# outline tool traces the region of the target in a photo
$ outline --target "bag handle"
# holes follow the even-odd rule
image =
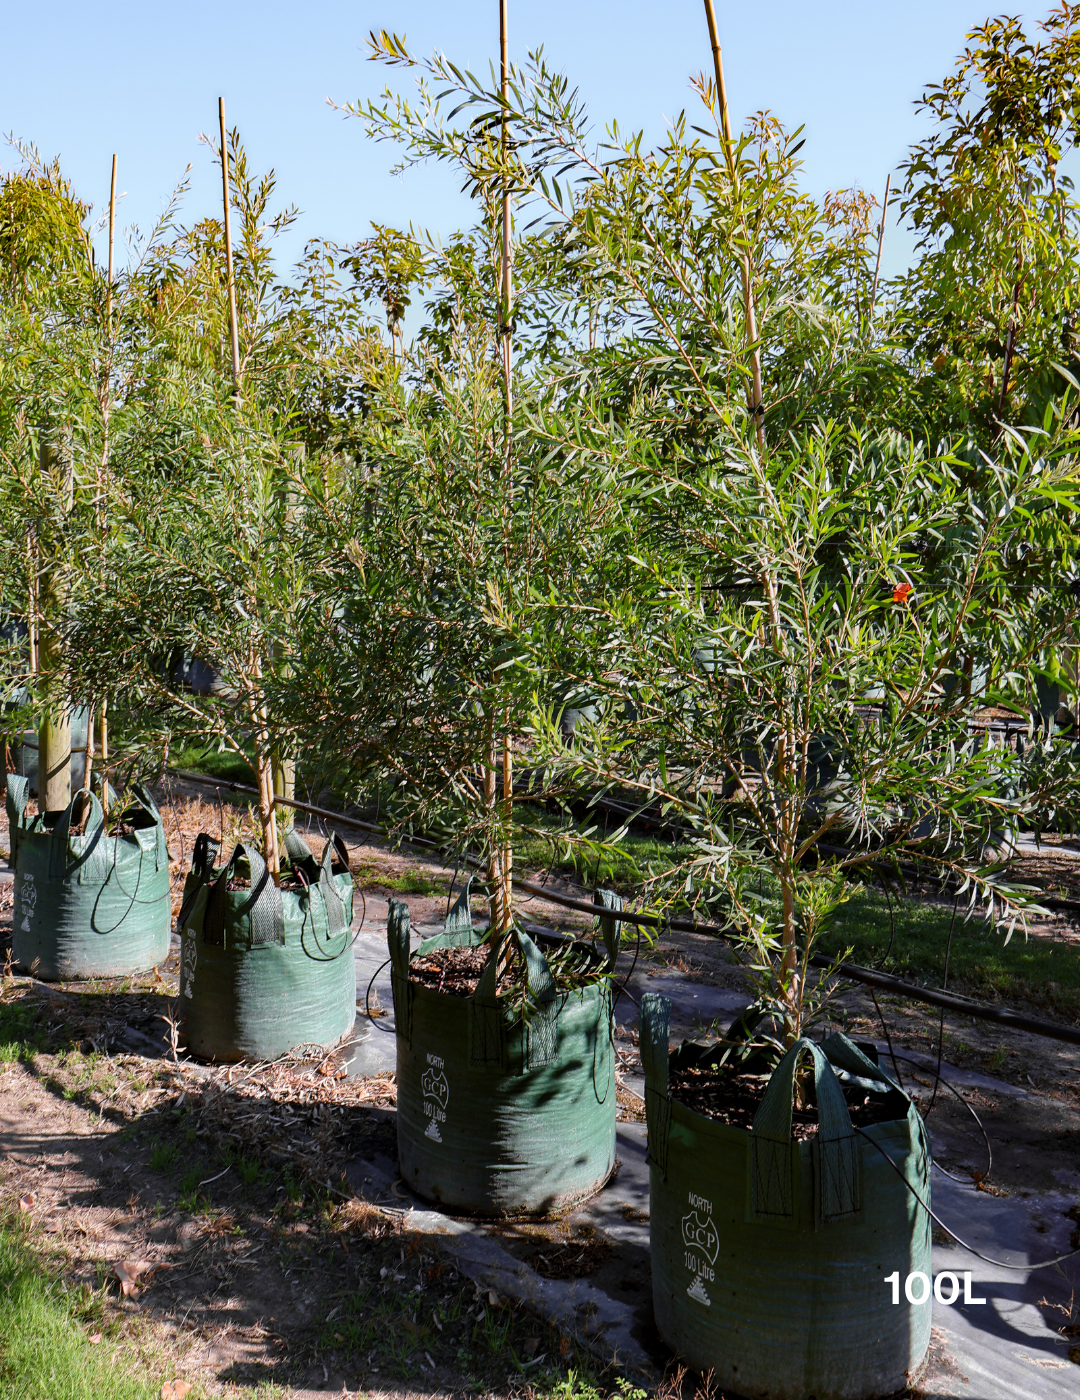
[[[843,1093],[827,1057],[819,1045],[803,1036],[787,1051],[772,1075],[754,1119],[750,1141],[751,1171],[751,1217],[756,1220],[795,1221],[794,1180],[798,1155],[791,1133],[795,1077],[799,1065],[807,1055],[812,1060],[819,1122],[815,1151],[816,1167],[816,1209],[822,1224],[855,1215],[860,1207],[857,1141]]]
[[[517,936],[526,964],[526,978],[530,997],[536,1008],[526,1025],[525,1067],[530,1070],[554,1063],[558,1056],[558,1017],[560,1009],[555,983],[543,952],[524,930],[517,930]]]
[[[333,872],[333,862],[336,851],[337,836],[332,834],[326,843],[322,855],[319,868],[319,885],[322,892],[327,915],[328,934],[333,939],[347,928],[348,921],[342,896],[338,890]]]
[[[5,804],[11,838],[13,865],[16,842],[16,832],[24,826],[24,818],[29,796],[29,778],[9,772],[6,782]]]
[[[5,804],[9,827],[9,862],[13,869],[16,865],[20,833],[25,830],[26,824],[24,819],[29,796],[29,779],[25,776],[9,773],[6,780]]]
[[[409,979],[410,941],[410,912],[406,902],[390,898],[387,931],[387,940],[391,964],[391,978],[397,1034],[403,1039],[407,1048],[411,1048],[412,1000],[412,988]]]
[[[249,948],[272,943],[285,945],[284,916],[280,891],[274,883],[267,867],[259,852],[249,843],[238,843],[214,884],[208,897],[204,922],[204,935],[208,941],[224,946],[225,900],[229,878],[233,875],[239,859],[246,857],[250,873],[250,898],[235,912],[249,915]]]
[[[599,930],[607,955],[607,971],[612,970],[615,966],[621,944],[621,934],[620,925],[621,921],[601,915],[598,918]],[[623,907],[623,900],[617,893],[606,889],[601,889],[594,892],[593,902],[607,910],[621,911]]]
[[[444,920],[443,936],[449,940],[445,946],[468,946],[473,937],[473,930],[471,908],[471,887],[474,877],[471,873],[466,879],[458,898]]]
[[[192,857],[191,872],[197,880],[182,903],[177,918],[177,927],[183,932],[188,917],[202,888],[211,881],[215,859],[219,850],[219,842],[205,832],[201,832],[196,838]]]
[[[158,807],[147,787],[142,782],[135,782],[130,789],[131,795],[156,819],[160,821],[160,812]]]
[[[855,1043],[842,1033],[834,1031],[821,1044],[821,1048],[832,1065],[848,1074],[857,1080],[870,1081],[885,1091],[898,1089],[896,1083],[883,1067],[870,1059]]]
[[[313,854],[310,848],[294,829],[290,829],[285,835],[284,840],[285,851],[294,868],[298,865],[313,859]]]
[[[205,832],[200,832],[196,839],[194,847],[191,865],[191,871],[205,883],[209,882],[213,869],[215,860],[220,850],[220,842]]]
[[[155,869],[160,870],[163,864],[167,866],[170,860],[164,829],[164,823],[159,809],[149,789],[140,781],[132,785],[130,793],[138,805],[144,809],[152,819],[155,827]],[[145,847],[142,839],[136,831],[140,846],[145,854]]]
[[[76,805],[85,797],[89,799],[90,808],[85,827],[85,838],[95,835],[100,839],[104,825],[104,812],[96,794],[83,787],[75,792],[70,802],[61,814],[52,830],[49,851],[49,880],[62,879],[67,869],[67,856],[69,848],[69,831]]]
[[[657,993],[647,992],[642,995],[639,1016],[639,1051],[645,1077],[645,1094],[648,1137],[648,1159],[657,1166],[665,1180],[670,1125],[671,1105],[669,1094],[669,1039],[671,1000]]]
[[[81,788],[74,793],[70,802],[60,815],[52,831],[53,841],[66,841],[76,805],[85,797],[89,799],[90,811],[86,821],[86,836],[96,828],[104,825],[104,812],[97,795],[87,788]]]

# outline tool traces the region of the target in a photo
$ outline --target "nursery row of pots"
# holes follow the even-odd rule
[[[772,1071],[749,1055],[738,1069],[765,1084],[749,1130],[724,1121],[679,1091],[688,1076],[717,1076],[723,1070],[717,1046],[690,1041],[669,1052],[669,1001],[646,993],[638,1021],[647,1115],[654,1312],[658,1332],[673,1349],[727,1391],[774,1400],[863,1400],[897,1393],[916,1376],[929,1345],[930,1304],[894,1304],[885,1278],[930,1271],[929,1146],[918,1111],[878,1064],[875,1050],[839,1035],[796,1042]],[[473,928],[467,887],[439,935],[412,948],[408,906],[391,900],[388,931],[397,1042],[398,1147],[402,1177],[418,1195],[454,1212],[500,1218],[560,1214],[604,1186],[616,1167],[616,1102],[613,1040],[617,925],[600,913],[601,947],[512,931],[498,941]],[[351,1033],[356,1006],[352,880],[342,843],[330,839],[319,861],[295,834],[287,839],[287,879],[275,884],[255,848],[241,844],[220,867],[209,836],[198,840],[181,907],[180,1000],[189,1052],[212,1061],[270,1060],[305,1042],[329,1046]],[[147,791],[137,787],[110,835],[97,797],[81,793],[51,830],[26,814],[26,779],[11,776],[6,788],[15,880],[13,959],[48,980],[122,975],[157,965],[168,953],[170,920],[168,857],[160,815]],[[454,950],[472,950],[473,982],[446,987],[438,969]],[[792,1136],[793,1100],[810,1096],[805,1068],[812,1074],[817,1130]],[[853,1125],[845,1088],[874,1106],[866,1127]]]
[[[820,1044],[804,1038],[788,1050],[772,1073],[748,1132],[678,1100],[670,1083],[684,1071],[718,1072],[719,1047],[690,1041],[669,1052],[670,1001],[648,993],[640,1001],[639,1042],[645,1075],[650,1174],[650,1234],[655,1324],[670,1347],[725,1390],[766,1400],[868,1400],[902,1391],[918,1374],[930,1342],[930,1304],[894,1304],[885,1278],[930,1271],[930,1146],[917,1108],[879,1066],[875,1048],[834,1034]],[[392,900],[388,928],[397,1037],[398,1146],[402,1176],[420,1196],[456,1211],[489,1216],[553,1214],[600,1189],[615,1166],[616,1110],[613,1052],[614,920],[600,920],[607,954],[600,976],[560,996],[545,962],[557,944],[515,932],[526,967],[531,1015],[509,1018],[494,995],[500,950],[493,948],[472,997],[424,986],[409,970],[443,948],[482,945],[468,918],[467,893],[440,934],[410,951],[408,909]],[[810,1064],[819,1130],[794,1141],[791,1124],[798,1071]],[[870,1127],[857,1129],[852,1123],[844,1087],[873,1104]],[[749,1055],[739,1066],[740,1075],[768,1069]]]
[[[180,997],[187,1045],[193,1054],[212,1060],[273,1059],[302,1043],[331,1044],[350,1032],[355,1019],[355,965],[351,955],[354,888],[344,847],[337,837],[329,841],[319,863],[299,836],[291,833],[285,842],[291,879],[286,887],[276,885],[255,848],[240,844],[221,870],[214,867],[215,844],[204,833],[198,840],[180,911],[181,950]],[[109,824],[97,793],[81,790],[51,826],[41,815],[27,816],[29,782],[25,776],[8,774],[6,792],[14,883],[12,961],[46,981],[126,976],[151,969],[168,958],[172,917],[168,852],[161,815],[147,789],[136,784],[125,804],[109,802],[115,817]]]

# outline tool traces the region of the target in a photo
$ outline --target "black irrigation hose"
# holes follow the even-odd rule
[[[888,991],[917,1002],[943,1007],[970,1016],[1069,1044],[1080,1045],[1080,1027],[1071,1027],[926,988],[846,962],[835,965],[833,959],[816,953],[809,960],[810,965],[836,974],[856,983]],[[665,931],[686,932],[726,938],[726,930],[718,926],[639,913],[629,909],[605,911],[607,917]],[[596,917],[596,906],[515,878],[513,884],[515,888],[560,906]],[[347,826],[385,836],[385,831],[371,823],[301,802],[276,798],[278,804],[330,818]],[[220,790],[220,785],[202,775],[171,769],[178,776]],[[407,844],[438,850],[437,842],[414,836],[407,838]],[[228,783],[223,785],[234,790],[255,791],[243,784]]]
[[[975,1110],[954,1085],[939,1075],[939,1081],[956,1096],[976,1121],[984,1140],[988,1157],[987,1170],[980,1179],[988,1180],[992,1172],[993,1162],[991,1143],[985,1128]],[[950,1179],[960,1184],[966,1184],[966,1179],[955,1175],[947,1170],[934,1160],[932,1165]],[[917,1061],[901,1053],[898,1058],[902,1059],[918,1068],[926,1068]],[[924,1122],[926,1117],[919,1110]]]
[[[963,1104],[974,1118],[982,1134],[988,1155],[988,1167],[982,1179],[988,1179],[992,1171],[993,1161],[991,1143],[981,1120],[974,1109],[952,1084],[942,1078],[940,1071],[940,1056],[935,1074],[935,1099],[939,1083],[943,1083]],[[898,1057],[894,1050],[886,1021],[879,1005],[876,994],[871,987],[871,994],[886,1041],[899,1087],[903,1090],[903,1083],[897,1062],[898,1058],[915,1065],[919,1068],[925,1068],[919,1062],[901,1053]],[[962,1183],[964,1179],[956,1176],[943,1167],[935,1160],[932,1164],[951,1180]],[[925,1123],[925,1115],[919,1110],[921,1116]]]
[[[933,1221],[964,1249],[983,1261],[995,1266],[1022,1272],[1029,1272],[1057,1265],[1070,1258],[1080,1255],[1080,1249],[1075,1249],[1054,1258],[1037,1263],[1015,1264],[991,1258],[985,1255],[963,1240],[939,1218],[923,1200],[907,1179],[903,1171],[877,1141],[862,1129],[854,1125],[856,1131],[875,1147],[891,1166],[911,1193]]]
[[[944,1007],[940,1008],[939,1023],[939,1036],[937,1054],[937,1064],[935,1072],[935,1086],[927,1112],[931,1112],[935,1104],[939,1086],[942,1081],[940,1073],[943,1055]],[[954,905],[947,942],[941,992],[946,992],[950,957],[959,899],[957,894]]]
[[[365,1007],[367,1016],[374,1026],[388,1033],[396,1033],[390,1031],[390,1027],[383,1027],[379,1026],[378,1018],[375,1018],[372,1014],[370,1006],[370,995],[376,979],[384,968],[389,965],[392,959],[388,958],[376,971],[373,975],[369,983],[365,999]]]
[[[836,975],[860,984],[890,992],[908,999],[944,1008],[958,1013],[1070,1044],[1080,1045],[1080,1027],[1073,1027],[974,1001],[930,988],[919,987],[909,982],[856,965],[843,962],[835,965],[834,960],[822,954],[813,954],[809,960],[811,966],[832,971]]]
[[[636,967],[640,951],[642,933],[640,925],[637,925],[637,938],[634,955],[630,968],[623,981],[618,994],[612,1002],[611,1007],[612,1017],[619,1000],[625,994],[640,1011],[640,1004],[628,990],[628,985]]]
[[[898,1086],[903,1090],[903,1084],[887,1025],[876,996],[876,992],[871,988],[871,994],[886,1040],[887,1045],[897,1079]]]

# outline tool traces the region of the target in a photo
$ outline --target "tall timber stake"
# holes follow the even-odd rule
[[[750,354],[752,379],[749,404],[755,424],[759,450],[764,454],[765,446],[763,392],[757,318],[753,290],[749,248],[744,246],[740,257],[744,304],[745,332]],[[731,132],[721,47],[719,41],[713,0],[704,0],[713,59],[717,101],[720,111],[723,139],[734,200],[740,205],[740,183]],[[740,214],[745,235],[747,232],[744,215]]]
[[[234,270],[231,236],[230,189],[228,163],[226,122],[223,96],[219,97],[219,116],[223,189],[223,223],[226,258],[232,365],[232,375],[237,394],[240,386],[240,365]]]
[[[39,807],[47,822],[58,818],[71,803],[71,719],[67,696],[67,667],[65,651],[64,623],[67,604],[67,588],[58,548],[58,540],[50,550],[51,559],[41,574],[39,601],[41,613],[39,651],[39,669],[45,692],[45,712],[39,733]],[[66,440],[59,446],[45,430],[40,438],[39,463],[42,477],[53,478],[64,514],[69,514],[73,505],[74,482],[71,443]]]
[[[110,194],[109,217],[108,260],[108,279],[106,313],[109,329],[111,333],[113,294],[114,263],[115,221],[116,182],[117,178],[117,156],[114,152],[112,159]]]
[[[509,78],[507,0],[500,0],[500,93],[503,105],[500,132],[500,147],[503,186],[500,308],[504,389],[505,490],[512,493],[512,416],[513,412],[512,345],[513,290],[512,275],[512,216],[509,171],[509,128],[508,124]],[[493,921],[500,934],[508,931],[512,922],[513,849],[510,834],[513,793],[513,759],[507,710],[503,739],[501,761],[503,793],[503,837],[493,845],[490,875],[495,904]],[[492,816],[495,808],[495,745],[489,755]]]
[[[109,452],[109,430],[113,332],[113,307],[117,157],[115,152],[112,156],[110,187],[108,236],[108,258],[106,296],[106,327],[107,355],[103,373],[102,396],[103,444],[98,490],[97,520],[104,550],[104,531],[106,522]],[[87,717],[87,732],[85,753],[84,786],[91,788],[94,759],[94,715],[92,704]],[[104,775],[108,759],[108,697],[102,696],[100,716],[100,748],[102,771]]]
[[[890,190],[891,178],[891,172],[886,179],[885,190],[878,236],[878,243],[868,317],[868,325],[872,328],[874,315],[876,298],[883,248],[886,225],[886,220]]]

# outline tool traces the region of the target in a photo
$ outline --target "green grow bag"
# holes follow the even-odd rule
[[[339,838],[329,840],[319,864],[295,834],[287,843],[293,867],[308,883],[301,889],[277,888],[256,849],[240,843],[220,872],[213,868],[209,842],[200,837],[180,916],[181,938],[180,997],[187,1049],[198,1057],[214,1061],[272,1060],[303,1044],[332,1045],[354,1027],[356,998],[355,966],[352,952],[353,882]],[[230,880],[244,887],[229,891]]]
[[[655,1320],[662,1338],[697,1371],[712,1371],[717,1387],[757,1400],[869,1400],[901,1392],[918,1374],[930,1341],[932,1296],[919,1306],[906,1303],[903,1285],[909,1273],[931,1274],[930,1219],[907,1185],[929,1206],[931,1155],[924,1127],[913,1104],[868,1056],[843,1035],[832,1035],[820,1045],[803,1038],[780,1060],[749,1132],[688,1109],[668,1095],[670,1001],[647,993],[641,1005],[641,1054],[645,1070],[651,1193],[651,1247]],[[798,1062],[809,1056],[813,1063],[819,1118],[818,1138],[798,1143],[791,1137],[793,1078]],[[840,1086],[844,1079],[884,1098],[896,1117],[856,1133]],[[685,1043],[669,1057],[672,1067],[715,1063],[716,1047]],[[899,1272],[901,1304],[885,1278]],[[904,1173],[900,1179],[875,1142]]]
[[[527,1021],[513,1020],[495,992],[498,950],[495,946],[473,997],[444,994],[409,980],[410,946],[409,912],[406,904],[391,900],[388,927],[397,1036],[397,1120],[400,1169],[405,1182],[421,1196],[455,1211],[491,1217],[551,1214],[591,1195],[609,1179],[615,1160],[616,1103],[612,1030],[611,972],[618,943],[614,920],[601,920],[607,953],[600,979],[564,996],[558,995],[542,949],[521,930],[517,934],[525,958],[533,1011]],[[445,932],[420,944],[414,956],[425,956],[443,946],[478,946],[483,939],[471,928],[467,889],[446,921]]]
[[[121,819],[128,829],[115,837],[107,834],[102,806],[96,794],[78,792],[50,830],[39,815],[27,819],[28,779],[8,774],[6,800],[14,875],[12,960],[45,981],[124,976],[152,968],[169,956],[171,914],[169,860],[160,813],[146,789],[137,784]],[[73,808],[88,801],[89,813],[82,834],[70,835]]]

